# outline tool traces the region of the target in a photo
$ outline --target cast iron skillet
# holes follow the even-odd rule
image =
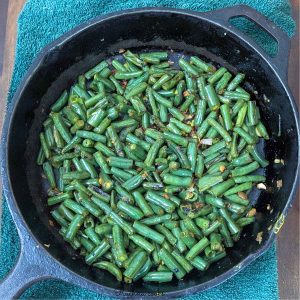
[[[292,201],[296,188],[299,157],[299,138],[298,115],[294,101],[287,85],[287,68],[289,49],[289,38],[272,23],[253,9],[243,5],[216,11],[203,13],[165,8],[146,8],[124,11],[96,18],[74,29],[46,47],[34,61],[16,93],[7,113],[2,140],[2,171],[6,198],[20,237],[21,252],[15,267],[0,285],[0,299],[17,297],[29,286],[36,281],[47,278],[55,278],[64,280],[98,292],[120,297],[142,297],[159,296],[172,297],[190,294],[210,288],[233,276],[269,248],[282,224]],[[177,53],[194,54],[211,59],[217,65],[223,65],[233,72],[240,71],[246,73],[249,82],[246,87],[254,92],[252,85],[258,92],[258,100],[262,113],[262,118],[273,138],[261,147],[271,164],[266,171],[268,191],[256,191],[250,196],[258,209],[257,222],[246,229],[241,240],[228,252],[228,256],[214,265],[205,273],[195,271],[180,282],[176,281],[162,285],[137,283],[130,285],[118,283],[109,273],[91,269],[58,235],[57,228],[49,226],[49,211],[46,205],[46,194],[41,175],[41,169],[36,166],[35,161],[39,146],[38,135],[51,105],[59,95],[75,81],[78,75],[84,72],[101,60],[117,53],[119,48],[128,48],[138,51],[153,49],[172,49]],[[278,41],[278,53],[273,59],[247,37],[229,24],[229,19],[236,16],[243,16],[250,19],[271,34]],[[284,168],[276,168],[273,163],[275,157],[283,158],[285,162]],[[263,240],[261,244],[255,241],[257,233],[263,231]],[[282,179],[284,184],[280,191],[276,187],[276,179]],[[270,202],[271,211],[266,208]],[[49,249],[43,244],[50,244]]]

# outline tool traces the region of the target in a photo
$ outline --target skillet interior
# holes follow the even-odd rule
[[[296,122],[287,92],[279,79],[264,60],[245,43],[223,29],[205,20],[179,13],[161,12],[145,12],[126,14],[96,23],[64,40],[45,54],[43,61],[28,80],[14,113],[8,138],[8,156],[9,174],[14,195],[21,212],[32,233],[41,244],[50,244],[48,251],[53,257],[78,274],[106,287],[137,292],[167,292],[179,290],[205,283],[236,266],[248,256],[258,252],[268,240],[270,233],[269,229],[286,205],[295,178],[298,156]],[[250,196],[258,211],[257,222],[244,230],[243,237],[228,254],[226,258],[215,264],[204,273],[194,271],[182,281],[169,283],[163,285],[136,283],[132,285],[123,285],[116,282],[110,274],[92,269],[61,239],[57,232],[57,228],[49,226],[49,210],[46,206],[46,188],[41,176],[41,169],[37,167],[35,161],[39,148],[38,136],[43,122],[48,114],[50,105],[58,98],[62,91],[74,83],[78,75],[83,73],[101,60],[117,54],[120,48],[129,48],[137,52],[153,49],[172,49],[175,53],[194,54],[212,61],[217,65],[223,65],[233,72],[237,70],[245,73],[248,79],[246,86],[251,92],[258,91],[257,97],[263,120],[273,138],[260,148],[271,163],[267,168],[266,173],[269,190],[260,193],[257,189]],[[285,166],[278,169],[273,163],[275,157],[284,158]],[[263,241],[260,246],[254,239],[259,231],[263,231]],[[283,179],[284,185],[279,191],[276,187],[276,179]],[[279,115],[281,119],[281,136],[277,137],[279,129]],[[271,211],[267,210],[268,203],[273,207]]]

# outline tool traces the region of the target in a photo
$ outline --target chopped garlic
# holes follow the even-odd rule
[[[243,199],[246,200],[248,199],[248,197],[246,193],[242,192],[238,192],[238,196]]]
[[[259,232],[257,235],[256,240],[260,245],[262,241],[262,238],[263,232]]]
[[[200,143],[204,145],[212,145],[212,139],[210,138],[206,139],[204,139],[200,140]]]
[[[221,173],[222,171],[222,173],[226,170],[226,166],[225,165],[221,165],[219,169]]]
[[[256,210],[257,209],[253,208],[247,213],[247,217],[252,217],[256,215]]]
[[[277,180],[276,184],[278,189],[282,188],[283,184],[283,183],[282,179],[278,180]]]
[[[257,186],[258,189],[266,190],[267,189],[265,184],[263,183],[258,183]]]

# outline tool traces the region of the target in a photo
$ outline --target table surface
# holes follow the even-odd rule
[[[277,242],[278,250],[279,289],[281,299],[299,299],[299,215],[299,208],[300,198],[298,193],[297,198],[285,221],[285,224],[279,234]],[[17,26],[17,18],[26,0],[1,0],[0,3],[0,134],[1,132],[5,109],[6,98],[13,69]],[[292,0],[293,16],[297,23],[297,32],[292,41],[289,65],[289,85],[299,106],[300,101],[299,96],[299,0]]]

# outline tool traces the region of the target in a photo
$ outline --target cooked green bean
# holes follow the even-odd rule
[[[133,228],[141,235],[154,241],[159,244],[162,244],[165,239],[165,237],[161,234],[147,226],[137,221],[136,220],[133,224]]]
[[[155,272],[150,272],[145,276],[143,278],[144,281],[147,282],[157,282],[161,283],[168,282],[172,281],[173,275],[173,273],[172,272],[164,271],[159,271]]]
[[[269,136],[260,116],[259,103],[243,88],[244,74],[238,72],[233,79],[231,73],[224,67],[217,68],[195,56],[178,58],[174,66],[168,59],[168,52],[149,52],[136,54],[128,50],[122,54],[125,62],[115,59],[110,62],[104,60],[84,74],[77,77],[77,81],[69,90],[65,90],[51,107],[51,112],[44,122],[39,137],[40,143],[37,162],[43,169],[43,174],[50,186],[46,200],[54,220],[61,227],[58,234],[84,257],[88,265],[108,271],[119,281],[129,283],[141,280],[148,282],[170,282],[175,274],[179,280],[194,269],[205,271],[210,265],[224,257],[226,248],[233,247],[235,242],[242,237],[242,228],[255,221],[254,211],[247,196],[255,183],[268,181],[258,169],[267,167],[268,162],[255,146],[260,139],[269,140]]]
[[[180,279],[184,277],[186,273],[185,269],[179,264],[169,251],[163,248],[159,251],[159,255],[162,260],[165,264],[175,275],[178,279]]]
[[[53,169],[50,163],[48,162],[46,162],[42,164],[44,175],[45,175],[49,183],[51,188],[55,188],[56,186],[56,181],[54,175]]]

